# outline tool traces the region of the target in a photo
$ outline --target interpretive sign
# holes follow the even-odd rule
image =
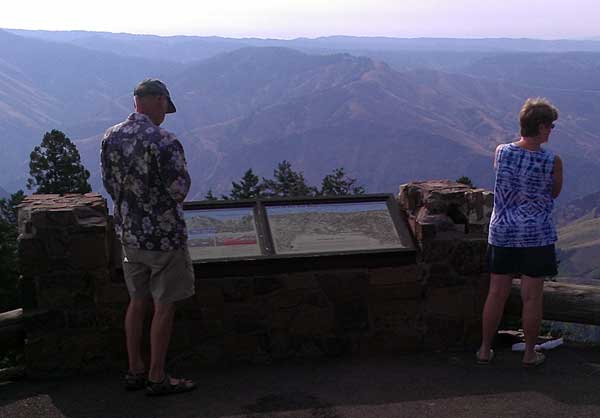
[[[184,211],[188,232],[188,245],[192,261],[199,261],[205,259],[257,256],[261,255],[253,210],[250,206],[242,208],[204,209]]]
[[[266,209],[276,254],[289,254],[343,251],[396,249],[411,248],[413,244],[407,231],[405,236],[400,237],[395,227],[387,205],[386,201],[326,203],[266,206]]]

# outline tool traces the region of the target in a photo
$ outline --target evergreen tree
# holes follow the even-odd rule
[[[26,183],[29,190],[36,188],[35,194],[54,193],[58,194],[69,193],[85,193],[91,191],[91,187],[87,181],[90,176],[89,171],[81,164],[80,155],[76,147],[64,133],[58,130],[53,130],[44,135],[41,145],[35,147],[30,156],[30,177]]]
[[[332,173],[325,176],[322,181],[321,192],[320,190],[319,195],[334,196],[358,195],[365,193],[365,189],[363,186],[355,185],[357,181],[355,178],[351,178],[346,175],[343,167],[333,169]]]
[[[317,192],[315,188],[307,185],[303,175],[303,173],[293,171],[289,162],[285,160],[278,164],[278,168],[274,170],[274,179],[263,179],[264,195],[271,197],[291,197],[314,196]]]
[[[469,177],[465,176],[462,176],[455,181],[458,183],[464,184],[472,188],[476,188],[475,187],[472,181]]]
[[[263,191],[263,185],[259,183],[259,177],[253,173],[252,169],[248,169],[242,178],[239,183],[236,182],[232,182],[232,189],[230,195],[230,199],[248,199],[257,198],[261,196]]]
[[[8,199],[0,199],[0,220],[16,226],[17,222],[17,207],[23,200],[25,196],[24,192],[20,190],[15,193],[11,195]]]
[[[218,200],[217,197],[213,195],[212,189],[209,189],[209,190],[205,196],[205,200]]]
[[[22,202],[24,194],[21,190],[6,199],[0,199],[0,312],[18,308],[19,302],[17,286],[18,279],[17,258],[17,211],[16,206]]]

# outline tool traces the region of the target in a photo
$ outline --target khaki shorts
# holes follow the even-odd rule
[[[167,252],[142,250],[123,246],[123,267],[125,280],[131,299],[147,298],[151,295],[154,301],[160,303],[172,303],[192,296],[195,292],[195,277],[189,252],[187,247]]]

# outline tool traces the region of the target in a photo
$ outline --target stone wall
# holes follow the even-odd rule
[[[35,195],[27,197],[19,208],[19,259],[26,335],[25,352],[27,369],[34,374],[66,373],[98,367],[104,361],[100,353],[110,348],[110,340],[98,320],[99,299],[110,282],[109,271],[109,253],[110,231],[105,201],[100,195],[91,193],[83,195]]]
[[[425,289],[423,308],[424,334],[424,349],[441,349],[453,346],[475,346],[480,339],[481,329],[481,315],[489,283],[489,276],[486,272],[487,233],[493,205],[493,194],[483,189],[473,189],[465,185],[444,180],[409,183],[401,186],[398,198],[400,205],[407,212],[409,224],[420,246],[419,267]]]
[[[192,362],[202,364],[244,361],[265,362],[293,357],[465,348],[474,347],[480,336],[480,316],[487,285],[484,263],[486,226],[491,208],[491,194],[454,183],[439,181],[402,185],[398,199],[416,239],[417,257],[394,258],[371,255],[362,256],[364,261],[349,263],[342,257],[319,267],[307,267],[306,263],[292,259],[274,269],[267,258],[259,267],[247,268],[253,262],[246,262],[234,273],[218,266],[196,265],[196,295],[181,304],[177,313],[169,363]],[[27,366],[30,374],[41,375],[91,370],[108,366],[125,367],[123,320],[128,297],[119,267],[118,250],[104,201],[98,194],[82,195],[36,195],[27,198],[20,208],[19,221],[20,235],[19,242],[27,340],[25,346]]]

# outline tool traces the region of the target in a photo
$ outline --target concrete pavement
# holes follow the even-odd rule
[[[200,388],[191,393],[162,398],[148,398],[141,392],[127,393],[121,389],[120,375],[114,373],[49,381],[24,381],[0,384],[0,418],[199,418],[378,418],[429,417],[444,418],[563,417],[600,417],[600,349],[588,349],[563,346],[549,353],[547,364],[536,370],[527,370],[520,367],[520,355],[503,349],[498,352],[493,366],[475,366],[472,353],[436,353],[363,358],[307,359],[268,365],[237,365],[225,368],[193,368],[177,371],[198,381]]]

